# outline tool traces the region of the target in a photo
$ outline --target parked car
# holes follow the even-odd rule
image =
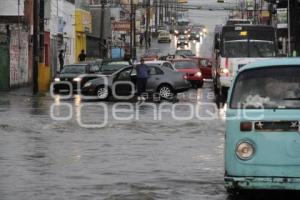
[[[169,26],[165,24],[166,25],[161,25],[157,27],[157,31],[158,33],[163,32],[169,32]]]
[[[96,62],[82,62],[75,64],[65,65],[63,68],[57,75],[54,79],[54,83],[55,83],[53,88],[54,92],[58,93],[61,91],[69,91],[70,89],[69,85],[63,82],[67,82],[71,84],[73,88],[73,91],[77,91],[88,81],[92,79],[96,78],[101,74],[100,71],[100,64]],[[79,84],[80,88],[77,88]]]
[[[135,88],[132,88],[128,83],[124,83],[124,81],[128,81],[136,85],[136,71],[135,67],[126,67],[106,77],[108,81],[106,86],[103,78],[94,79],[90,81],[85,84],[82,90],[83,94],[90,95],[97,95],[99,99],[106,99],[113,95],[112,89],[115,85],[115,93],[120,96],[125,95],[129,95],[135,93]],[[191,86],[189,82],[185,78],[187,77],[182,73],[165,68],[149,65],[150,69],[150,76],[147,82],[146,92],[151,93],[157,93],[163,98],[168,99],[172,97],[176,93],[188,90]]]
[[[204,79],[212,79],[212,73],[211,69],[212,67],[212,63],[210,59],[209,58],[196,57],[192,59],[195,59],[198,64],[199,67],[201,71],[202,75]]]
[[[300,113],[300,71],[300,58],[282,58],[278,59],[271,59],[257,62],[243,66],[235,76],[230,90],[228,94],[228,100],[226,115],[225,150],[225,186],[228,192],[235,193],[244,190],[300,190],[299,178],[300,176],[300,127],[299,119]]]
[[[102,66],[101,64],[100,72],[105,75],[108,75],[113,73],[117,71],[122,68],[127,67],[125,66],[130,66],[130,63],[128,61],[118,60],[112,60],[108,61],[103,61]]]
[[[175,67],[174,66],[170,61],[164,60],[157,60],[155,61],[145,61],[145,63],[146,65],[157,66],[159,67],[171,69],[171,70],[176,71]],[[139,62],[134,65],[136,65],[140,64]]]
[[[177,40],[177,48],[179,46],[183,46],[187,45],[188,46],[189,45],[189,41],[187,36],[183,35],[180,35]]]
[[[191,82],[192,85],[198,87],[202,87],[203,85],[203,77],[199,67],[197,63],[194,59],[175,59],[172,61],[177,71],[185,73],[187,76],[187,80]]]
[[[149,61],[158,60],[160,56],[160,51],[161,53],[160,49],[148,49],[147,51],[142,57],[145,61]]]
[[[161,31],[158,36],[158,43],[166,42],[170,43],[171,41],[171,37],[170,33],[165,31]]]
[[[175,51],[175,56],[179,56],[187,58],[190,57],[194,57],[195,55],[191,50],[187,49],[179,49]]]

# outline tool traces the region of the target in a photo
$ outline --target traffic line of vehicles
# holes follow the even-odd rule
[[[99,99],[108,99],[112,94],[112,89],[116,90],[116,94],[122,95],[129,94],[129,89],[135,94],[136,82],[136,73],[135,66],[140,63],[131,63],[121,60],[105,60],[101,62],[85,62],[69,65],[65,65],[61,72],[55,77],[53,85],[53,89],[55,93],[67,92],[71,91],[70,84],[72,88],[72,92],[80,92],[85,95],[95,95],[99,97]],[[192,87],[202,87],[205,78],[209,78],[211,63],[209,59],[196,57],[190,50],[177,50],[174,55],[162,56],[159,55],[159,49],[149,49],[143,57],[145,61],[145,63],[151,68],[150,77],[147,84],[146,92],[150,93],[158,93],[161,98],[168,99],[180,92],[186,91]],[[134,87],[132,85],[124,83],[124,81],[132,83]],[[118,87],[113,87],[116,83]],[[105,80],[107,84],[103,84]]]

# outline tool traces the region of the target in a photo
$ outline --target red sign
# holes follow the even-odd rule
[[[131,29],[131,25],[130,21],[116,21],[112,23],[113,29],[113,31],[130,31]]]

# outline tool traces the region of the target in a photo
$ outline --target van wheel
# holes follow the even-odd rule
[[[226,189],[227,193],[231,196],[236,196],[240,194],[240,190],[236,189]]]

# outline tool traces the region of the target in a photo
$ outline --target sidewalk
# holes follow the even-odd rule
[[[4,96],[23,96],[32,97],[36,95],[33,95],[33,90],[32,86],[22,86],[24,87],[14,88],[13,88],[7,91],[0,91],[0,95],[3,97]],[[43,94],[39,94],[35,96],[47,96],[47,93]]]

